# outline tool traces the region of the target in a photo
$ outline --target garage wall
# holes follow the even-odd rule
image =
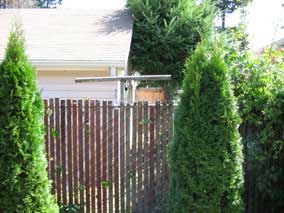
[[[115,102],[116,100],[117,82],[105,82],[83,83],[75,83],[75,79],[81,77],[97,77],[110,76],[110,70],[92,71],[52,71],[38,71],[38,81],[41,92],[43,98],[52,98],[56,97],[61,98],[88,98],[100,100],[110,100]]]

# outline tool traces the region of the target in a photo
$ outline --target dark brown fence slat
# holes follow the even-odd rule
[[[119,212],[119,139],[118,124],[119,114],[119,110],[115,109],[114,112],[114,179],[115,203],[115,212]]]
[[[105,101],[103,101],[102,118],[102,133],[103,131],[102,140],[103,150],[102,173],[102,177],[103,195],[103,212],[107,212],[107,184],[108,186],[107,177],[107,102]]]
[[[126,109],[126,116],[125,125],[126,135],[125,146],[126,153],[125,157],[126,167],[125,175],[126,179],[126,212],[131,212],[130,209],[131,206],[130,201],[130,177],[130,169],[131,171],[130,164],[131,159],[130,152],[130,124],[131,120],[130,113],[130,106],[131,105],[127,104]]]
[[[55,166],[56,172],[56,176],[57,182],[56,180],[57,196],[57,201],[58,203],[62,203],[61,197],[62,199],[61,192],[62,194],[61,187],[61,152],[60,131],[60,105],[59,100],[57,97],[55,100],[55,118],[56,130],[52,129],[53,130],[53,134],[56,138],[56,168]]]
[[[161,160],[162,178],[161,183],[162,181],[161,194],[161,209],[165,210],[165,202],[167,189],[166,185],[167,181],[166,169],[167,165],[166,155],[167,145],[167,119],[168,121],[167,112],[167,103],[165,102],[162,103],[161,121],[162,127],[160,136],[161,146]]]
[[[148,164],[149,160],[148,147],[148,125],[149,121],[148,114],[148,103],[146,102],[144,102],[143,111],[143,124],[144,132],[143,130],[144,136],[144,144],[143,142],[144,148],[144,200],[143,198],[144,206],[144,212],[149,212],[149,207],[148,209],[149,201],[148,193],[149,187],[149,177]]]
[[[168,120],[167,127],[168,137],[167,144],[170,144],[172,142],[173,138],[173,130],[174,124],[173,126],[174,118],[174,109],[173,104],[174,103],[170,102],[168,108]],[[166,187],[167,187],[166,190],[169,190],[169,170],[167,166],[166,167],[166,175],[167,179],[166,182],[167,180]]]
[[[89,114],[89,101],[87,100],[85,100],[84,107],[85,108],[84,115],[84,141],[85,141],[84,145],[85,161],[85,187],[86,199],[85,197],[86,205],[86,212],[90,212],[90,181],[89,177],[90,173],[90,152],[89,135],[90,131]]]
[[[91,147],[90,145],[91,157],[91,205],[92,203],[91,211],[94,212],[95,212],[96,208],[96,173],[95,168],[96,170],[95,163],[95,159],[96,155],[95,150],[95,104],[93,100],[90,103],[90,141]]]
[[[124,128],[125,120],[124,118],[125,114],[124,103],[121,103],[120,106],[120,127],[119,125],[120,131],[120,170],[120,199],[121,207],[120,212],[124,212],[125,210],[125,141]]]
[[[68,157],[68,170],[67,174],[68,178],[68,196],[69,194],[68,200],[69,205],[72,205],[73,203],[73,172],[72,163],[73,165],[72,156],[72,125],[71,127],[72,121],[72,110],[71,101],[69,98],[67,101],[67,139]]]
[[[133,106],[132,131],[132,151],[131,149],[132,155],[132,161],[131,159],[132,166],[131,164],[132,170],[130,174],[132,177],[132,212],[136,212],[137,210],[137,201],[136,203],[137,194],[136,196],[137,183],[136,179],[137,175],[137,142],[137,105],[135,102]]]
[[[143,157],[142,152],[143,154],[142,141],[142,136],[143,132],[142,131],[143,123],[142,118],[143,120],[142,113],[142,102],[139,102],[138,105],[138,193],[138,204],[139,212],[144,212],[143,209],[143,194],[142,175],[142,171]]]
[[[170,102],[169,105],[168,114],[169,118],[168,123],[168,134],[169,144],[173,139],[173,130],[174,124],[173,126],[174,121],[173,123],[174,117],[173,118],[174,114],[174,107],[172,102]]]
[[[97,154],[96,163],[96,168],[97,172],[96,176],[97,184],[97,208],[98,212],[102,212],[101,193],[101,132],[100,134],[101,128],[100,124],[101,119],[100,110],[100,102],[98,101],[96,101],[96,156]]]
[[[107,125],[108,133],[108,178],[109,184],[108,189],[109,209],[109,213],[112,213],[113,211],[113,111],[112,102],[108,102],[108,121]]]
[[[163,102],[162,120],[162,152],[162,175],[163,177],[167,177],[166,171],[167,169],[166,157],[167,143],[167,139],[168,135],[167,131],[168,123],[167,125],[168,119],[168,107],[166,102]],[[163,184],[165,184],[164,182]]]
[[[80,203],[81,209],[80,207],[80,212],[84,212],[85,201],[84,196],[84,156],[83,151],[84,153],[83,140],[83,107],[82,100],[79,100],[78,103],[78,133],[79,151],[79,191]]]
[[[50,160],[50,144],[49,137],[49,133],[48,129],[49,131],[48,125],[49,127],[49,118],[48,116],[49,112],[48,108],[49,108],[48,104],[48,100],[46,99],[45,98],[44,103],[45,108],[44,119],[45,132],[46,152],[47,164],[47,168],[48,178],[51,179],[50,164],[51,163]]]
[[[78,194],[79,196],[79,190],[78,185],[79,187],[78,180],[78,172],[79,174],[78,167],[78,123],[77,125],[78,119],[78,111],[77,106],[78,108],[77,101],[73,101],[73,166],[74,184],[74,201],[77,206],[79,203]]]
[[[52,181],[52,186],[51,190],[54,195],[55,191],[56,183],[55,178],[56,174],[55,165],[55,143],[54,143],[56,135],[55,134],[56,131],[54,125],[55,112],[54,105],[54,100],[52,99],[49,100],[49,105],[48,112],[50,116],[49,119],[49,124],[48,129],[49,127],[48,135],[49,137],[50,155],[49,159],[50,163],[50,173],[51,173],[50,177]]]
[[[154,155],[155,149],[154,145],[155,143],[154,138],[155,134],[154,129],[154,121],[155,117],[154,113],[155,108],[154,107],[150,107],[150,141],[149,152],[150,170],[150,176],[149,183],[150,181],[149,199],[149,209],[152,210],[153,210],[154,206],[154,197],[155,189],[154,191],[155,183],[155,166],[154,162],[155,160]]]
[[[156,206],[160,206],[161,204],[160,195],[161,197],[161,158],[160,149],[161,151],[160,140],[161,133],[160,130],[160,102],[156,102],[156,106],[155,112],[156,110],[155,116],[156,114],[155,120],[156,126],[155,131],[156,141],[155,139],[156,157],[156,174],[155,191],[155,204]]]
[[[66,204],[67,202],[67,193],[66,186],[67,188],[66,173],[67,164],[66,159],[66,126],[65,107],[65,100],[61,100],[61,131],[60,129],[61,137],[61,150],[62,160],[60,168],[62,176],[62,193],[63,203]]]

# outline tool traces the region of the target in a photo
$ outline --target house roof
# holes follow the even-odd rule
[[[276,41],[275,44],[277,48],[281,48],[284,47],[284,36],[283,38]]]
[[[131,42],[133,21],[130,13],[126,10],[111,10],[57,9],[7,9],[5,10],[0,10],[0,60],[3,59],[8,38],[9,32],[12,28],[13,23],[17,22],[21,24],[25,34],[26,46],[26,53],[35,66],[60,66],[64,67],[85,66],[89,67],[98,66],[107,66],[126,67]]]

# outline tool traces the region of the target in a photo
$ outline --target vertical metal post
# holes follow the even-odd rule
[[[125,95],[125,80],[121,80],[120,83],[120,102],[124,102],[125,98],[124,93]]]
[[[129,81],[128,90],[128,102],[129,104],[133,104],[133,81]]]

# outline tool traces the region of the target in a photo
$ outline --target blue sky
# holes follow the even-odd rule
[[[284,4],[284,0],[254,0],[248,7],[247,26],[252,49],[256,50],[274,41],[284,37],[284,7],[281,7],[281,4]],[[63,0],[62,8],[104,8],[109,9],[118,8],[122,8],[125,6],[126,0],[80,0],[80,4],[78,4],[78,0]],[[234,24],[238,22],[239,19],[238,12],[229,19],[230,24]]]
[[[262,48],[262,47],[267,45],[274,41],[284,38],[284,8],[280,5],[284,4],[284,0],[253,0],[253,2],[248,6],[247,10],[248,14],[246,19],[247,29],[249,34],[250,44],[253,50],[257,50]],[[235,25],[239,20],[239,13],[237,12],[231,16],[228,21],[231,22],[228,24]]]

